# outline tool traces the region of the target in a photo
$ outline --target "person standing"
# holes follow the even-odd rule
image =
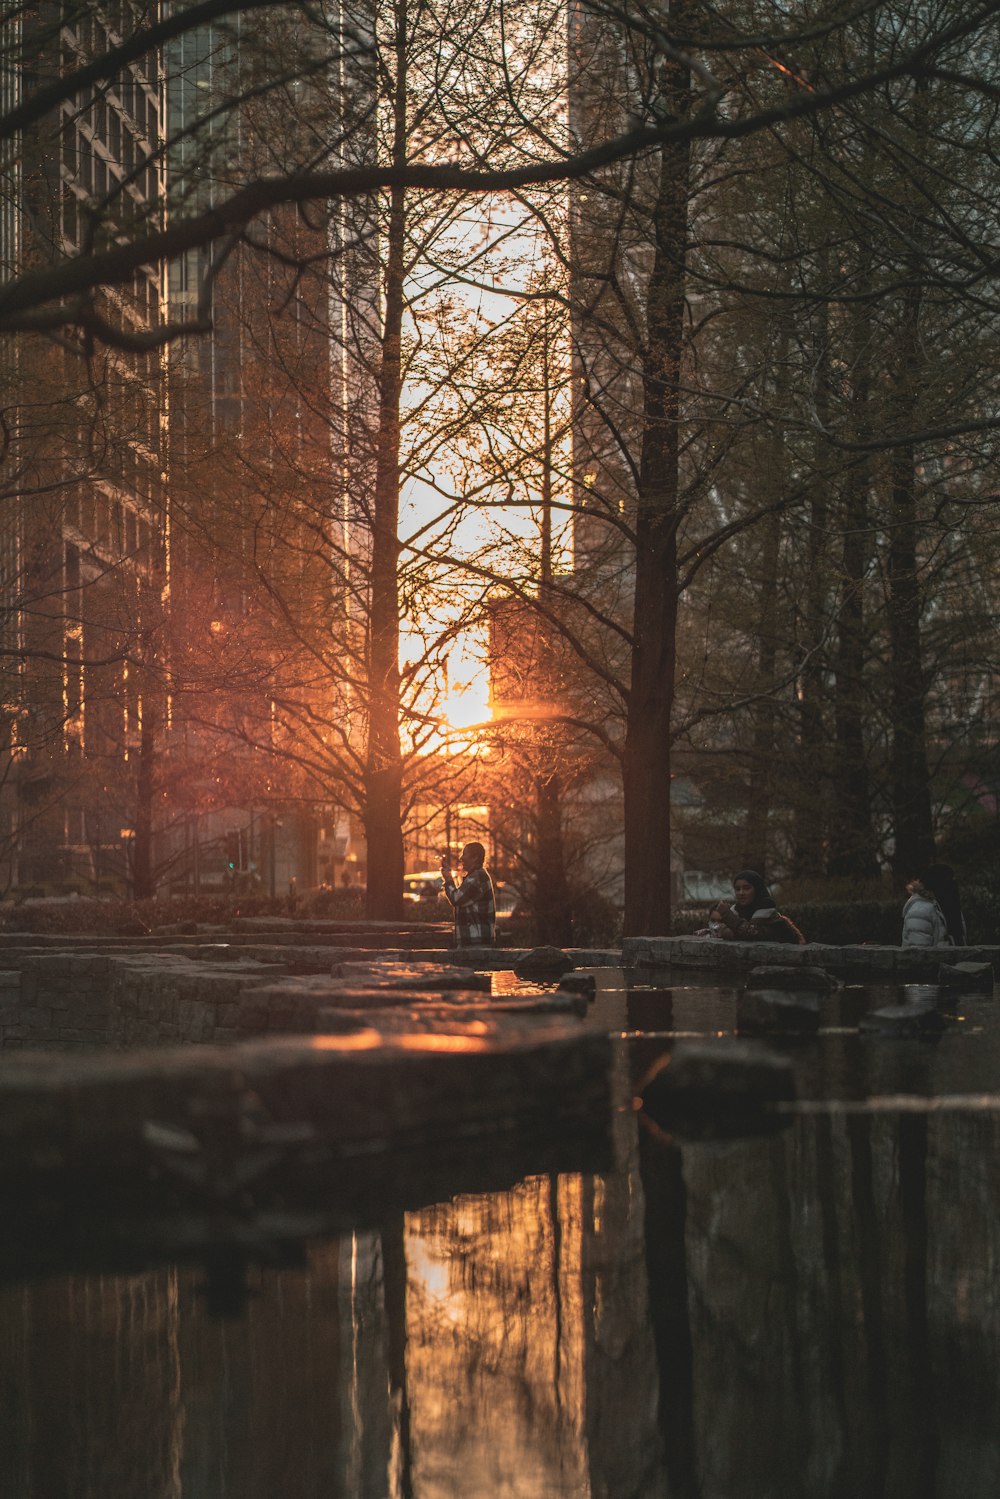
[[[464,876],[460,885],[456,885],[447,853],[442,855],[441,870],[445,895],[454,909],[455,931],[455,946],[459,948],[486,946],[494,946],[496,941],[496,914],[494,890],[490,875],[484,866],[485,848],[480,842],[471,842],[462,849],[460,863]]]
[[[906,885],[908,898],[903,908],[902,946],[934,947],[947,944],[950,940],[945,916],[932,891],[919,878],[915,878]]]

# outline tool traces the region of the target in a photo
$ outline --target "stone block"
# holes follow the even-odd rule
[[[581,995],[588,1000],[594,1000],[596,996],[596,979],[593,974],[569,973],[561,978],[557,987],[557,992],[561,992]]]
[[[36,1005],[22,1008],[21,1013],[21,1022],[28,1031],[35,1029],[50,1026],[52,1018],[52,1012],[50,1008]]]
[[[816,1033],[820,1022],[820,998],[818,994],[771,989],[746,990],[737,997],[737,1029],[740,1034],[783,1033],[798,1034]]]
[[[746,990],[769,989],[785,989],[806,992],[828,993],[837,987],[837,981],[824,969],[811,964],[797,967],[769,964],[753,967],[747,977],[745,985]]]
[[[177,1029],[179,1041],[208,1041],[215,1024],[214,1008],[194,1000],[180,1000],[178,1006]]]
[[[899,948],[873,945],[852,949],[858,959],[858,965],[862,970],[879,975],[888,975],[896,971]]]
[[[791,1062],[758,1042],[727,1038],[701,1042],[679,1041],[670,1056],[658,1059],[649,1075],[638,1086],[644,1111],[666,1130],[704,1139],[776,1128],[783,1121],[775,1106],[795,1099],[795,1084]]]
[[[941,963],[938,972],[938,981],[944,987],[972,992],[980,991],[992,993],[994,986],[994,973],[992,964],[988,962],[961,961],[954,964]]]
[[[268,1028],[270,1009],[267,999],[254,994],[242,996],[235,1014],[234,1024],[245,1031],[263,1031]]]
[[[890,1037],[932,1037],[938,1034],[945,1028],[947,1021],[935,1005],[924,1003],[911,1003],[902,1005],[880,1007],[861,1018],[859,1029],[862,1033]]]
[[[715,967],[726,965],[727,954],[723,949],[729,949],[732,944],[707,938],[683,937],[670,940],[669,947],[651,943],[647,950],[647,966],[661,962],[668,966],[681,960],[687,966],[693,965]]]
[[[630,968],[645,965],[654,961],[652,950],[653,939],[641,937],[625,937],[622,942],[621,959],[623,967]]]
[[[544,982],[558,979],[574,967],[573,961],[565,951],[553,946],[541,946],[522,953],[514,964],[514,971],[519,978]]]
[[[425,989],[440,992],[450,989],[491,991],[490,975],[470,973],[466,968],[424,962],[410,963],[392,961],[358,962],[335,962],[330,971],[330,979],[345,981],[353,988],[395,988],[411,990]]]

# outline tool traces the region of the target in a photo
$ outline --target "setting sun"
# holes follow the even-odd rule
[[[481,669],[477,675],[463,685],[457,685],[450,690],[441,707],[441,715],[448,727],[454,731],[463,732],[489,721],[491,716],[489,704],[489,685],[486,671]]]

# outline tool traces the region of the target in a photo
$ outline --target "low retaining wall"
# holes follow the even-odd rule
[[[36,1047],[73,1051],[105,1046],[124,1047],[192,1042],[225,1042],[249,1037],[271,1028],[242,1003],[248,991],[283,974],[281,964],[254,962],[200,962],[169,954],[130,956],[113,954],[63,953],[22,957],[19,973],[8,973],[8,982],[0,988],[0,1048],[7,1050]],[[304,1023],[283,1027],[292,1030],[312,1029]]]
[[[835,946],[812,943],[800,945],[760,942],[748,943],[692,937],[636,937],[623,939],[621,958],[623,968],[655,967],[693,969],[707,972],[745,970],[759,965],[818,966],[840,979],[856,982],[934,981],[941,966],[965,962],[990,963],[996,975],[1000,970],[1000,946],[958,948],[950,946],[928,948],[868,946]]]
[[[132,1274],[140,1265],[221,1249],[223,1274],[245,1255],[273,1261],[276,1245],[385,1221],[387,1214],[441,1200],[455,1192],[497,1190],[531,1174],[612,1169],[611,1042],[600,1032],[553,1022],[524,1036],[438,1046],[439,1036],[380,1037],[373,1031],[312,1041],[286,1036],[234,1046],[185,1047],[83,1056],[13,1054],[0,1071],[0,1284],[9,1277],[120,1265]]]
[[[69,1051],[189,1043],[227,1043],[279,1032],[302,1034],[321,1029],[325,979],[347,960],[414,959],[423,963],[492,970],[511,968],[521,954],[514,950],[379,952],[370,950],[256,945],[249,949],[201,942],[186,951],[169,944],[169,950],[58,951],[10,950],[0,958],[7,968],[0,971],[0,1050],[36,1047]],[[577,966],[618,966],[618,953],[571,952]],[[315,986],[295,981],[301,975],[315,976]]]

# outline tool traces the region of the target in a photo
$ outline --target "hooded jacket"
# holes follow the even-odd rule
[[[746,908],[734,904],[720,913],[732,939],[742,941],[765,941],[783,943],[801,944],[805,942],[805,937],[788,917],[779,912],[772,906]]]
[[[793,923],[776,909],[769,889],[761,875],[756,870],[740,870],[733,876],[733,880],[746,882],[753,887],[754,895],[749,905],[740,906],[734,903],[728,909],[720,907],[720,915],[730,937],[742,941],[764,941],[799,944],[805,943],[805,937]]]
[[[901,945],[906,946],[928,947],[945,945],[950,942],[947,931],[947,925],[943,912],[935,899],[930,894],[917,892],[909,897],[903,909],[903,925]]]

